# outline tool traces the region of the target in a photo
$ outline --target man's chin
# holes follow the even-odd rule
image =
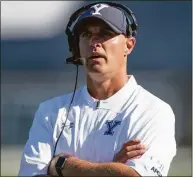
[[[99,75],[104,73],[103,68],[102,69],[101,65],[95,65],[91,67],[88,69],[89,74],[90,73],[94,73],[92,74],[96,73],[94,74],[99,74]]]
[[[103,67],[102,64],[98,63],[99,64],[94,63],[96,64],[91,64],[87,65],[87,68],[88,72],[93,72],[96,73],[94,72],[98,73],[99,71],[99,73],[103,71]]]

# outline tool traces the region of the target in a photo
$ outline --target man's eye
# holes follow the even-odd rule
[[[114,36],[114,33],[110,31],[104,31],[103,34],[105,36]]]
[[[112,34],[108,31],[104,31],[104,34],[106,35],[110,35]]]
[[[87,32],[84,32],[80,35],[83,37],[90,37],[91,35],[91,34]]]

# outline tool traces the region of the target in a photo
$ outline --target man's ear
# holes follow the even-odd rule
[[[126,39],[125,52],[125,56],[129,55],[132,51],[136,43],[136,39],[133,37],[127,37]]]

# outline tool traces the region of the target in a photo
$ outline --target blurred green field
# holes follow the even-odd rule
[[[13,146],[6,146],[2,147],[1,148],[1,176],[17,176],[18,174],[19,167],[22,150],[23,147]],[[168,177],[169,176],[192,176],[192,170],[191,172],[192,164],[192,151],[191,147],[179,147],[177,150],[177,154],[172,163],[171,166]]]

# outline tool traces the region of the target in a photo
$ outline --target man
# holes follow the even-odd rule
[[[106,4],[99,4],[89,8],[86,12],[82,13],[74,25],[73,30],[77,37],[77,43],[80,57],[86,71],[86,85],[76,90],[72,105],[68,112],[68,107],[70,103],[73,93],[63,95],[41,103],[37,111],[30,131],[29,138],[25,146],[21,162],[19,176],[33,176],[37,175],[42,176],[115,176],[163,176],[167,175],[172,160],[176,153],[175,130],[175,120],[173,111],[169,105],[147,91],[136,82],[134,76],[127,74],[127,57],[132,51],[137,40],[130,34],[126,28],[128,24],[125,13],[119,8]]]

